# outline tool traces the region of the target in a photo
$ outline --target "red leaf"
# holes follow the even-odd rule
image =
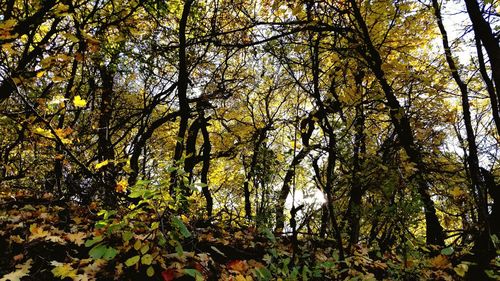
[[[232,260],[227,263],[227,268],[230,270],[232,270],[240,272],[245,272],[248,268],[246,261],[242,260]]]
[[[167,269],[167,270],[162,272],[161,274],[164,281],[171,281],[175,279],[175,275],[176,271],[175,269]]]

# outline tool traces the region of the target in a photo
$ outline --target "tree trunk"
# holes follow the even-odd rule
[[[290,192],[291,187],[290,185],[295,174],[295,167],[308,155],[312,148],[313,147],[304,147],[293,159],[285,175],[276,206],[276,232],[281,232],[284,227],[284,211],[286,199]]]
[[[361,210],[362,192],[362,186],[360,174],[363,161],[363,155],[365,151],[364,138],[364,117],[363,106],[362,101],[356,105],[356,117],[354,126],[356,131],[354,143],[353,156],[353,164],[351,176],[351,187],[350,198],[346,217],[349,219],[350,242],[350,250],[357,243],[359,239]]]
[[[112,117],[112,105],[114,82],[114,71],[110,70],[111,66],[103,66],[99,68],[102,81],[102,90],[100,106],[100,113],[98,123],[98,159],[100,162],[108,160],[109,161],[114,160],[115,156],[114,148],[111,141],[110,130],[110,121]],[[105,203],[111,206],[115,206],[117,198],[115,190],[116,180],[115,164],[111,162],[109,164],[104,166],[100,171],[102,175],[102,188],[103,190]]]
[[[500,102],[499,98],[500,96],[500,48],[496,37],[487,21],[484,18],[478,3],[476,0],[465,0],[466,8],[474,30],[475,35],[481,40],[489,58],[490,63],[491,67],[493,80],[495,84],[496,94],[497,101]]]
[[[409,158],[416,166],[417,170],[415,176],[418,187],[418,191],[423,204],[426,222],[426,236],[428,244],[444,245],[444,232],[436,214],[436,210],[428,190],[428,182],[423,178],[424,165],[420,149],[416,146],[408,117],[395,95],[393,90],[386,78],[382,66],[382,61],[379,53],[371,40],[369,32],[356,0],[350,0],[351,5],[354,13],[354,18],[360,29],[366,50],[360,49],[360,53],[365,59],[368,65],[376,77],[385,95],[389,109],[391,119],[399,138],[400,142]]]
[[[202,165],[203,163],[201,174],[202,192],[206,200],[206,204],[207,214],[209,218],[212,216],[213,206],[213,199],[210,190],[208,186],[208,175],[210,164],[211,143],[210,142],[209,133],[207,129],[208,123],[207,124],[208,119],[203,115],[203,112],[201,112],[201,130],[204,142],[203,143],[203,160]]]
[[[182,157],[184,149],[184,140],[187,129],[190,116],[190,108],[187,96],[187,92],[189,80],[188,65],[186,51],[187,47],[186,40],[186,29],[188,18],[193,0],[186,0],[184,3],[182,14],[179,24],[179,52],[178,50],[179,63],[178,84],[177,93],[179,104],[180,120],[179,129],[177,135],[177,141],[174,152],[173,163],[177,168]],[[182,180],[178,179],[177,169],[175,168],[171,174],[170,184],[171,182],[170,191],[174,195],[176,188],[180,188],[180,192],[184,195],[189,194],[189,187],[185,187]]]

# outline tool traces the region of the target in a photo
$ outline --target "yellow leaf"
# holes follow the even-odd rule
[[[56,15],[59,15],[63,13],[68,11],[69,10],[69,6],[61,3],[59,3],[59,4],[55,6],[54,10]]]
[[[84,232],[78,232],[76,233],[70,233],[66,235],[66,239],[70,241],[71,242],[75,243],[75,244],[80,246],[84,244],[85,241],[84,240],[87,236],[88,235]]]
[[[51,130],[46,130],[39,127],[37,127],[36,129],[35,127],[34,133],[38,134],[39,135],[43,136],[47,138],[54,138],[53,134],[49,131]]]
[[[95,169],[97,170],[109,164],[109,160],[105,160],[95,165]]]
[[[81,274],[79,274],[74,277],[73,280],[74,281],[87,281],[94,280],[96,279],[92,277],[88,278],[90,277],[85,273]]]
[[[69,263],[65,263],[63,264],[55,261],[50,264],[55,265],[55,267],[51,271],[55,277],[59,277],[60,279],[64,279],[68,277],[71,278],[75,278],[76,276],[77,270],[72,267]]]
[[[0,23],[0,29],[9,30],[13,29],[17,22],[15,19],[11,19],[1,22]]]
[[[464,263],[462,263],[458,265],[454,268],[454,270],[460,277],[464,277],[466,273],[468,270],[468,265]]]
[[[235,281],[247,281],[245,277],[243,275],[239,274],[235,277]]]
[[[68,39],[74,43],[80,42],[79,41],[79,39],[74,35],[70,33],[64,33],[63,36]]]
[[[455,187],[454,189],[450,191],[450,194],[454,197],[456,198],[461,196],[465,194],[464,193],[459,187]]]
[[[43,230],[43,228],[42,227],[38,227],[37,224],[33,224],[31,225],[30,226],[30,232],[31,234],[29,238],[30,241],[33,240],[40,238],[43,238],[49,235],[50,233],[47,231]]]
[[[133,247],[134,247],[135,250],[139,250],[140,249],[142,244],[141,240],[136,240]]]
[[[33,259],[28,259],[25,263],[20,265],[16,265],[17,270],[3,276],[4,277],[0,279],[0,281],[8,281],[6,280],[15,281],[20,281],[22,277],[28,276],[30,271],[32,260]]]
[[[87,103],[88,102],[84,99],[83,99],[78,95],[74,97],[73,102],[74,106],[77,107],[85,107]]]
[[[115,191],[119,193],[125,193],[127,189],[128,185],[128,182],[125,180],[123,179],[121,180],[117,183],[115,187]]]
[[[440,268],[448,268],[450,264],[450,263],[447,257],[441,254],[431,259],[431,263],[433,267]]]

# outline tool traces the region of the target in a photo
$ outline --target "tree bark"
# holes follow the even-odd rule
[[[279,194],[278,201],[276,204],[276,232],[281,232],[284,227],[284,211],[286,199],[290,192],[291,187],[290,185],[295,174],[295,168],[309,153],[312,149],[312,147],[303,147],[300,151],[293,159],[286,173],[284,178],[282,187]]]
[[[187,92],[189,80],[188,65],[186,51],[187,47],[186,38],[186,30],[188,18],[193,0],[186,0],[184,3],[182,14],[179,24],[179,46],[178,55],[179,59],[178,82],[177,94],[179,103],[179,108],[180,118],[179,129],[177,135],[177,141],[174,152],[173,163],[174,166],[178,166],[183,154],[184,148],[184,140],[187,129],[190,116],[190,108],[187,96]],[[189,194],[189,188],[184,186],[183,185],[183,181],[178,179],[178,174],[176,168],[171,174],[170,184],[171,182],[170,191],[173,195],[177,187],[181,187],[181,193],[185,195]]]
[[[426,222],[426,238],[427,244],[431,244],[444,245],[445,234],[436,214],[436,210],[428,189],[428,182],[423,178],[424,165],[420,149],[416,146],[413,135],[409,119],[403,108],[400,104],[392,88],[386,78],[382,66],[382,61],[379,52],[375,47],[371,39],[368,28],[361,13],[356,0],[350,0],[356,23],[359,27],[366,50],[360,49],[360,53],[365,59],[368,65],[376,77],[386,97],[386,103],[389,108],[391,121],[397,133],[401,144],[409,158],[416,166],[417,170],[415,176],[419,194],[423,203]]]
[[[108,160],[114,160],[115,156],[114,148],[111,140],[110,131],[110,122],[113,113],[112,106],[114,82],[114,71],[110,69],[113,66],[103,66],[99,68],[102,81],[102,90],[100,106],[100,113],[98,123],[98,159],[100,162]],[[115,205],[117,199],[115,190],[116,178],[115,166],[112,162],[102,168],[101,167],[102,181],[102,187],[106,204],[111,206]]]
[[[491,68],[493,80],[495,85],[496,95],[497,101],[500,102],[499,98],[500,96],[500,49],[498,41],[489,24],[484,18],[478,3],[476,0],[465,0],[466,8],[474,30],[475,35],[481,40],[489,58]]]

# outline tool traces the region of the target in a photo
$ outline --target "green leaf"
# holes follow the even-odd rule
[[[151,266],[148,267],[146,272],[148,277],[153,277],[155,273],[155,271],[153,267]]]
[[[270,280],[272,279],[272,275],[270,271],[265,267],[263,267],[261,268],[255,269],[254,272],[258,279],[258,280],[265,281]]]
[[[105,227],[107,224],[107,222],[103,221],[98,221],[95,225],[96,228],[99,229]]]
[[[441,250],[441,254],[448,256],[453,254],[454,252],[453,246],[452,248],[451,246],[446,248],[445,248]]]
[[[94,239],[88,240],[86,241],[85,244],[86,247],[90,247],[97,243],[101,242],[103,239],[103,237],[101,236],[97,236],[93,238]]]
[[[90,257],[94,259],[99,259],[103,257],[107,250],[107,246],[103,244],[99,244],[95,246],[94,246],[89,252]]]
[[[131,266],[135,265],[140,260],[140,256],[139,255],[135,255],[137,256],[134,256],[130,258],[125,261],[125,265],[130,267]]]
[[[103,256],[103,259],[108,261],[114,259],[118,252],[115,248],[111,247],[107,247],[107,248]]]
[[[274,235],[268,228],[263,228],[261,232],[265,235],[265,237],[271,241],[271,242],[276,243],[276,239]]]
[[[160,224],[158,223],[160,222],[153,222],[151,225],[151,230],[153,230],[158,229]]]
[[[173,220],[173,224],[180,232],[184,237],[184,238],[188,238],[192,235],[191,234],[187,228],[182,221],[182,220],[175,216],[171,219]]]
[[[176,240],[175,247],[176,252],[180,258],[181,257],[184,255],[184,251],[181,244],[177,241]]]
[[[150,245],[146,244],[140,248],[141,255],[142,253],[143,255],[149,251],[149,246]]]
[[[183,271],[185,274],[195,278],[196,281],[204,280],[203,276],[198,270],[194,269],[183,269]]]
[[[142,197],[144,195],[145,191],[146,190],[135,190],[131,192],[128,197],[131,198],[135,198]]]
[[[122,238],[124,242],[126,242],[130,240],[133,236],[133,233],[130,231],[126,231],[122,233]]]
[[[152,263],[153,259],[152,255],[151,254],[148,254],[144,255],[141,259],[141,263],[144,265],[150,265]]]
[[[165,237],[161,236],[158,238],[158,245],[162,247],[166,245],[167,239],[166,241]]]

